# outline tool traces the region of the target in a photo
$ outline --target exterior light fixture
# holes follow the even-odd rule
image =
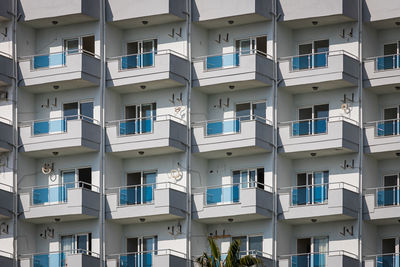
[[[314,157],[318,154],[314,152],[313,152],[309,154],[313,157]]]
[[[143,155],[144,153],[144,151],[138,151],[139,156],[140,155]]]
[[[318,24],[318,21],[312,21],[312,23],[314,26]]]
[[[231,156],[232,154],[232,152],[226,152],[227,157],[228,156]]]

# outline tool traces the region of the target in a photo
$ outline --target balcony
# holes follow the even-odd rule
[[[364,133],[365,138],[364,151],[367,154],[371,154],[378,157],[384,158],[395,157],[396,153],[400,151],[400,120],[387,120],[385,121],[379,121],[367,123],[365,126]]]
[[[167,183],[159,183],[154,184],[120,187],[107,189],[107,194],[106,199],[107,203],[106,214],[106,218],[124,224],[133,223],[137,223],[144,218],[148,222],[167,220],[180,219],[185,218],[187,210],[186,188],[177,184]]]
[[[257,220],[258,219],[272,219],[272,203],[273,197],[272,188],[266,185],[255,182],[248,182],[250,183],[232,184],[206,187],[204,188],[195,188],[193,191],[193,204],[192,208],[193,219],[198,220],[204,223],[208,223],[212,224],[219,223],[226,223],[232,219],[236,222]]]
[[[370,220],[378,224],[382,223],[396,223],[400,217],[400,188],[391,186],[392,187],[383,187],[366,189],[364,199],[364,220]]]
[[[278,70],[281,81],[280,87],[284,87],[291,92],[295,93],[308,92],[312,91],[312,87],[319,87],[320,90],[325,90],[356,86],[358,85],[359,69],[359,63],[357,57],[345,51],[331,51],[327,52],[300,55],[282,58],[279,59],[279,65]]]
[[[365,88],[371,87],[372,90],[378,93],[392,92],[394,91],[394,87],[400,85],[400,53],[395,55],[391,55],[369,58],[364,60],[364,76],[365,78],[363,82]]]
[[[310,157],[310,152],[320,156],[324,156],[341,154],[346,153],[358,152],[359,146],[359,128],[356,122],[348,118],[339,116],[339,117],[320,118],[316,119],[295,121],[281,123],[279,124],[278,147],[278,153],[284,153],[286,157],[297,158]]]
[[[73,0],[69,1],[57,0],[50,1],[46,0],[37,0],[33,1],[29,0],[18,0],[18,13],[22,14],[21,21],[34,28],[41,28],[52,27],[55,25],[52,21],[57,21],[56,25],[67,25],[77,23],[83,23],[85,22],[99,20],[100,14],[100,3],[96,0]]]
[[[6,184],[0,183],[0,220],[4,219],[8,219],[12,218],[13,214],[13,188],[10,186]],[[0,250],[0,254],[1,256],[1,252]]]
[[[294,223],[308,223],[311,218],[316,219],[320,222],[334,221],[338,220],[357,219],[359,198],[358,188],[346,183],[340,182],[338,183],[321,184],[309,186],[298,186],[280,189],[279,196],[279,219],[288,221]]]
[[[12,259],[14,258],[13,254],[4,251],[0,251],[0,266],[5,267],[13,267],[14,260]]]
[[[21,218],[33,223],[47,223],[54,222],[54,218],[60,218],[62,222],[69,221],[78,221],[86,219],[99,218],[100,198],[99,188],[90,184],[82,182],[77,182],[75,183],[68,183],[60,185],[56,184],[57,185],[36,186],[31,188],[21,188],[19,193],[20,211],[22,211]]]
[[[106,267],[150,267],[186,267],[187,265],[186,254],[170,249],[143,252],[135,253],[129,253],[114,255],[107,256]]]
[[[74,116],[24,122],[20,123],[19,131],[20,137],[20,145],[19,152],[23,152],[29,156],[39,158],[52,156],[54,151],[63,156],[82,153],[95,152],[100,150],[101,128],[98,122],[92,119],[81,115],[80,117]]]
[[[199,87],[199,89],[207,93],[216,93],[228,91],[230,86],[234,86],[235,90],[269,86],[272,86],[273,72],[273,62],[270,57],[258,51],[250,51],[246,54],[239,54],[238,52],[216,55],[211,55],[194,59],[193,64],[193,87]]]
[[[365,257],[363,266],[366,267],[399,267],[400,265],[400,258],[398,253],[393,253],[395,254],[386,254],[372,255],[374,256],[369,255]]]
[[[396,27],[395,21],[400,18],[400,5],[399,1],[395,0],[386,0],[384,5],[382,5],[382,2],[378,0],[364,0],[363,3],[363,20],[372,24],[376,28],[391,28]]]
[[[95,267],[100,267],[100,256],[96,253],[78,249],[79,250],[70,251],[54,252],[37,254],[29,255],[21,255],[19,261],[19,267],[66,267],[70,266],[77,267],[88,267],[86,266]]]
[[[169,115],[162,115],[158,116],[109,122],[106,125],[106,152],[113,153],[118,156],[126,158],[127,157],[143,156],[167,154],[171,153],[182,152],[186,151],[187,141],[187,127],[184,121],[176,117]]]
[[[0,139],[0,153],[7,152],[9,152],[13,150],[13,128],[12,123],[10,120],[0,117],[0,134],[1,132]]]
[[[123,28],[136,28],[145,25],[141,21],[147,21],[148,26],[172,23],[174,22],[185,21],[186,17],[185,12],[187,13],[186,0],[151,0],[147,1],[125,0],[107,0],[106,17],[107,21],[112,23],[117,26]],[[134,6],[134,10],[127,9],[128,6]]]
[[[193,125],[192,138],[192,152],[202,157],[209,158],[219,158],[226,157],[227,153],[236,156],[240,156],[261,153],[272,152],[273,134],[273,130],[272,123],[267,121],[265,118],[255,117],[251,118],[247,117],[240,117],[238,118],[226,119],[219,121],[209,121],[196,123]]]
[[[329,6],[317,0],[306,1],[284,0],[280,0],[278,3],[279,13],[283,14],[281,21],[289,27],[294,28],[312,27],[312,21],[318,21],[318,25],[323,25],[345,23],[351,21],[358,21],[358,0],[336,0],[330,1]]]
[[[279,256],[279,267],[351,267],[358,266],[359,264],[358,256],[354,254],[344,251],[334,251],[326,253],[311,253],[299,254],[283,256]]]
[[[206,28],[219,28],[231,25],[228,21],[234,21],[234,25],[239,25],[271,20],[272,1],[268,0],[225,0],[213,1],[211,2],[207,0],[195,0],[192,5],[192,13],[193,21]]]
[[[7,86],[11,85],[12,81],[13,73],[13,60],[11,56],[7,54],[0,52],[0,87]],[[1,8],[2,3],[0,3],[0,15],[2,11]],[[1,24],[1,19],[0,22]]]
[[[160,51],[148,53],[122,56],[108,59],[107,66],[107,87],[111,88],[119,92],[124,93],[148,90],[152,90],[165,88],[180,87],[185,86],[189,78],[189,63],[185,56],[170,50],[164,50]]]
[[[54,91],[54,86],[58,86],[58,90],[73,89],[98,86],[100,83],[100,77],[101,63],[99,58],[84,51],[76,51],[76,53],[66,52],[62,52],[24,57],[19,59],[19,74],[22,78],[20,81],[19,86],[25,88],[34,93],[38,93]]]

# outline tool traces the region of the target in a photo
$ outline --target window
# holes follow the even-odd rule
[[[329,116],[329,104],[325,104],[321,105],[316,105],[311,107],[301,108],[298,111],[298,121],[293,123],[293,136],[306,135],[319,134],[327,132],[327,120]]]
[[[292,205],[320,204],[325,202],[328,198],[329,172],[330,171],[317,171],[319,172],[302,173],[298,173],[296,178],[297,180],[297,186],[292,189]]]
[[[296,257],[304,257],[305,261],[309,255],[302,255],[303,254],[308,254],[313,253],[313,255],[323,255],[327,253],[328,251],[328,246],[329,238],[327,237],[312,237],[310,238],[305,238],[297,239],[297,253],[300,254],[300,255]],[[304,259],[299,258],[296,260],[301,261]],[[318,266],[326,266],[324,265],[315,265]],[[323,259],[320,260],[326,260],[323,257]],[[316,257],[319,258],[321,257],[319,256]],[[317,262],[321,261],[318,259],[318,261]]]
[[[396,107],[392,107],[386,108],[383,111],[383,121],[378,123],[377,134],[379,136],[387,136],[396,135],[400,134],[400,106]]]
[[[120,189],[120,205],[134,205],[146,203],[151,203],[154,198],[154,192],[156,181],[157,176],[157,172],[153,171],[146,171],[142,172],[128,173],[126,179],[126,187]]]
[[[91,233],[83,233],[85,234],[66,235],[61,237],[60,243],[61,251],[65,253],[72,253],[89,254],[90,256],[90,252],[92,248],[92,237]]]
[[[237,119],[241,120],[240,121],[253,119],[265,121],[266,115],[266,101],[253,101],[255,102],[249,101],[251,102],[240,103],[236,104],[236,112],[235,114]]]
[[[150,237],[141,237],[127,238],[126,244],[126,248],[127,254],[120,257],[120,266],[136,266],[135,263],[141,262],[140,266],[153,266],[153,262],[152,255],[157,255],[158,245],[158,236],[152,236]]]
[[[383,188],[379,188],[377,194],[377,205],[380,206],[389,206],[396,205],[400,204],[400,174],[392,174],[388,175],[383,176]]]
[[[255,53],[265,56],[267,55],[267,36],[260,36],[256,37],[253,37],[236,41],[236,52],[242,55],[254,54]]]
[[[76,120],[81,117],[81,119],[92,123],[93,121],[94,104],[93,101],[79,101],[81,102],[77,102],[65,103],[63,105],[63,112],[65,120]]]
[[[156,120],[156,103],[151,103],[149,104],[144,104],[125,106],[125,121],[120,123],[120,135],[129,135],[134,134],[149,133],[153,131],[153,121]]]
[[[263,236],[239,236],[235,237],[232,237],[232,241],[236,240],[240,241],[240,256],[242,257],[249,254],[256,255],[260,255],[263,251]]]
[[[259,168],[255,169],[239,170],[233,171],[233,179],[232,183],[235,184],[241,184],[241,188],[255,187],[257,183],[257,187],[261,189],[264,189],[264,168]]]
[[[69,39],[65,39],[64,42],[64,51],[68,54],[72,54],[79,53],[80,49],[83,53],[90,55],[95,55],[95,37],[92,35],[88,36],[86,36]]]
[[[153,66],[154,62],[154,56],[157,52],[157,46],[158,44],[157,39],[150,39],[152,40],[147,40],[132,42],[127,43],[126,48],[127,56],[121,58],[121,69],[127,69],[147,67]]]
[[[62,182],[66,189],[71,188],[78,188],[76,187],[85,188],[90,190],[92,189],[91,185],[92,181],[92,169],[89,167],[85,168],[81,168],[72,170],[66,170],[61,172],[62,176]]]
[[[298,57],[293,57],[292,66],[292,70],[312,69],[310,68],[326,67],[328,63],[329,40],[320,40],[309,43],[301,44],[298,47]]]

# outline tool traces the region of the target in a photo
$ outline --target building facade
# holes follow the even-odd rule
[[[262,260],[264,266],[297,267],[399,267],[400,233],[400,7],[399,0],[307,0],[146,0],[1,0],[0,9],[0,266],[41,267],[87,266],[130,267],[192,266],[194,259],[209,250],[208,237],[216,241],[224,258],[232,240],[241,240],[241,255],[251,254]]]

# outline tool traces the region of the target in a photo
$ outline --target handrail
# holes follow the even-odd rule
[[[163,255],[179,255],[179,257],[186,258],[186,254],[176,250],[172,249],[160,249],[156,250],[152,250],[139,252],[123,253],[115,254],[110,254],[105,257],[109,258],[123,256],[134,255],[149,254],[149,253],[160,256]]]
[[[317,186],[321,186],[330,185],[329,190],[334,189],[347,189],[344,187],[349,187],[356,190],[355,191],[358,193],[359,191],[358,187],[355,186],[345,182],[333,182],[331,183],[326,183],[307,185],[302,185],[286,187],[278,188],[278,193],[279,191],[282,192],[298,188],[305,188]],[[330,187],[333,185],[339,185],[339,187],[333,187],[335,188]],[[353,191],[355,190],[351,190]]]
[[[139,120],[152,119],[156,118],[156,121],[177,120],[175,121],[185,124],[186,122],[186,121],[173,115],[167,114],[163,115],[160,115],[144,117],[141,117],[129,119],[115,120],[107,122],[106,123],[106,127],[109,127],[113,125],[117,124],[121,122],[135,121]],[[162,119],[157,119],[160,118]]]
[[[280,125],[289,125],[293,123],[312,121],[319,120],[327,120],[328,124],[329,122],[344,121],[348,121],[353,123],[354,124],[359,125],[357,121],[347,117],[343,116],[331,116],[329,117],[325,117],[308,119],[298,120],[289,121],[281,122],[277,123]],[[333,119],[340,119],[338,120],[331,120]]]
[[[358,60],[358,57],[355,55],[345,50],[334,50],[332,51],[319,52],[315,53],[301,54],[291,56],[287,56],[278,58],[278,61],[286,61],[290,60],[294,58],[306,56],[310,56],[322,54],[326,54],[329,56],[343,55],[347,55],[353,58]]]
[[[0,256],[6,257],[9,258],[13,258],[14,256],[12,255],[14,254],[3,250],[0,250]]]
[[[291,254],[279,255],[278,258],[288,258],[294,256],[302,256],[318,254],[327,255],[328,257],[331,256],[348,256],[353,258],[358,259],[358,257],[356,254],[343,250],[334,250],[336,251],[320,252],[313,252],[307,253]]]
[[[12,59],[12,55],[2,51],[0,51],[0,55],[3,56],[7,57],[8,58]]]
[[[382,254],[377,254],[369,255],[365,255],[364,258],[374,258],[384,256],[397,256],[395,255],[399,256],[400,254],[400,253],[386,253]]]
[[[362,191],[370,191],[374,190],[377,191],[375,190],[385,189],[398,188],[400,191],[400,185],[396,185],[398,186],[385,186],[379,187],[367,188]]]
[[[7,192],[13,192],[13,186],[3,183],[0,182],[0,190],[2,190],[7,191],[5,189],[1,189],[2,186],[3,188],[3,186],[8,188]]]
[[[196,57],[192,58],[193,62],[198,62],[208,58],[209,57],[221,56],[225,55],[234,54],[239,54],[240,56],[244,56],[256,54],[261,54],[266,57],[270,59],[274,58],[270,55],[256,49],[251,49],[245,52],[247,53],[244,54],[239,51],[230,52],[224,53],[212,54]]]
[[[376,125],[377,123],[388,122],[396,121],[400,121],[400,119],[389,119],[385,120],[382,120],[367,122],[363,124],[367,125],[374,124]]]
[[[39,186],[21,187],[17,189],[23,191],[27,190],[38,189],[44,188],[57,187],[74,184],[74,185],[78,184],[78,185],[82,184],[83,185],[87,185],[98,190],[100,189],[100,187],[83,181],[78,181],[74,182],[58,184],[48,185]],[[77,188],[76,186],[75,188]],[[83,186],[82,188],[84,188]]]
[[[58,251],[46,252],[40,253],[22,254],[18,255],[18,257],[22,258],[26,258],[41,255],[47,255],[65,253],[69,253],[69,255],[82,254],[88,255],[89,256],[93,256],[97,258],[101,257],[100,256],[100,254],[96,252],[86,250],[82,249],[75,249],[71,250],[67,250],[61,251],[63,250]]]
[[[257,121],[264,122],[265,120],[265,124],[267,124],[272,125],[272,121],[268,119],[255,115],[248,115],[246,116],[232,117],[220,119],[207,120],[203,121],[196,122],[192,122],[192,127],[200,127],[212,122],[221,122],[229,120],[238,120],[242,122],[241,118],[251,118],[248,120],[242,120],[245,121],[251,121],[255,120]]]
[[[263,191],[273,192],[272,186],[267,185],[256,181],[247,181],[249,182],[238,183],[234,183],[218,185],[206,186],[200,187],[196,187],[192,189],[195,191],[201,191],[197,193],[204,193],[203,190],[210,189],[228,187],[233,186],[248,185],[247,189],[248,188],[259,188],[258,185],[262,186],[265,188],[270,189],[268,190],[263,189],[265,190]],[[245,187],[244,189],[246,189]],[[252,186],[249,186],[250,185]]]
[[[241,251],[239,252],[240,256],[242,254],[249,255],[257,257],[257,256],[260,257],[271,259],[272,259],[272,254],[257,250],[244,250],[246,251]],[[221,255],[227,255],[227,253],[221,253]],[[194,257],[196,258],[200,257],[198,256]]]
[[[364,58],[364,61],[371,61],[375,60],[379,58],[390,57],[396,56],[400,56],[400,53],[396,53],[398,54],[383,55],[377,56],[372,57]]]
[[[37,54],[33,55],[25,56],[18,57],[18,60],[21,61],[27,61],[32,59],[36,57],[43,56],[65,53],[67,57],[68,55],[85,54],[89,54],[95,57],[96,58],[100,58],[100,56],[89,51],[82,49],[70,49],[74,52],[68,52],[70,51],[66,50],[56,52]]]
[[[182,185],[173,183],[171,182],[162,182],[158,183],[154,183],[146,184],[135,185],[123,186],[107,188],[106,191],[110,191],[122,189],[131,188],[143,187],[152,186],[157,186],[153,189],[172,189],[172,186],[176,186],[182,188],[180,189],[186,190],[186,187]],[[165,187],[156,187],[159,185],[165,185]]]
[[[100,123],[99,121],[95,119],[84,115],[81,115],[77,114],[79,115],[74,115],[59,117],[50,118],[33,120],[27,121],[23,121],[18,123],[19,125],[19,127],[28,127],[32,126],[33,123],[39,122],[43,122],[55,120],[68,120],[70,117],[72,121],[73,120],[89,120],[94,122],[95,124],[100,125]]]
[[[159,55],[172,54],[178,56],[182,58],[187,59],[187,56],[184,55],[171,49],[165,49],[161,50],[156,50],[148,52],[139,53],[133,54],[128,54],[119,56],[111,57],[107,58],[107,61],[112,61],[122,59],[120,58],[135,56],[139,55],[152,54]]]

